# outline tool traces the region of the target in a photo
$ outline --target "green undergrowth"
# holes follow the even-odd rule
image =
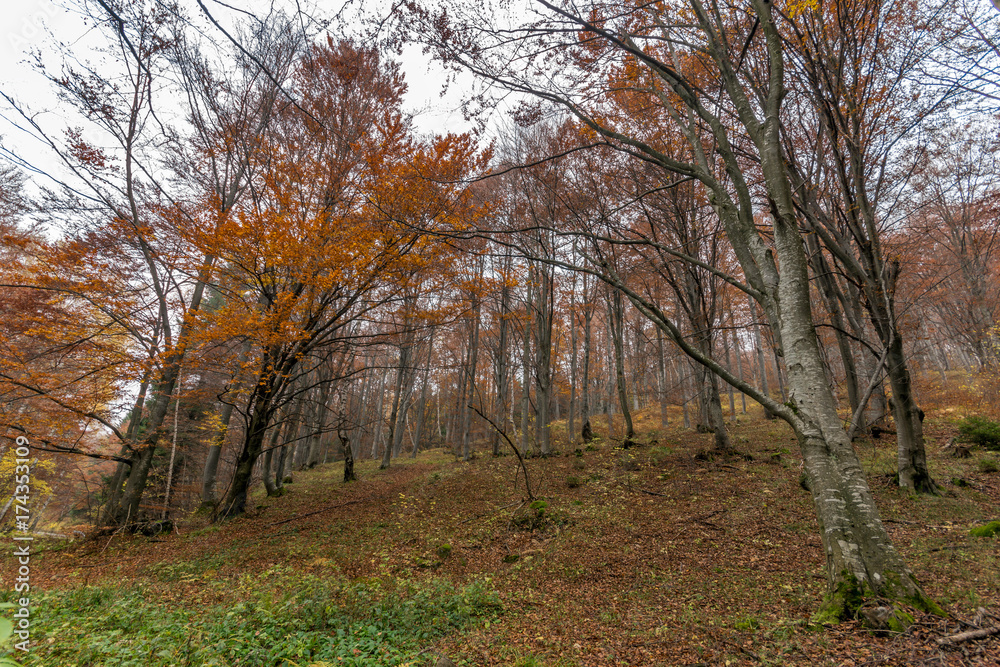
[[[239,601],[202,607],[182,594],[159,600],[142,587],[85,587],[44,593],[33,598],[34,619],[33,648],[23,661],[24,666],[57,664],[63,667],[165,667],[177,665],[291,667],[322,662],[339,665],[401,665],[413,660],[436,639],[500,614],[499,597],[481,581],[458,587],[442,579],[414,580],[370,579],[355,581],[306,575],[292,575],[269,580],[265,588],[257,589],[261,580],[239,587]]]
[[[969,534],[974,537],[991,537],[1000,536],[1000,521],[993,521],[981,526],[975,527],[970,530]]]
[[[959,435],[959,440],[994,451],[1000,451],[1000,423],[978,415],[971,415],[960,420],[957,424]]]

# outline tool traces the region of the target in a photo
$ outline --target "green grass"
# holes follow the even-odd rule
[[[181,595],[177,601],[168,600],[169,591],[148,591],[141,587],[87,587],[44,593],[34,599],[35,621],[34,648],[23,661],[26,667],[37,665],[132,667],[203,666],[291,666],[325,662],[340,665],[399,665],[414,659],[417,653],[437,638],[499,614],[499,598],[480,581],[459,588],[443,580],[400,581],[386,578],[354,581],[308,575],[283,576],[266,573],[262,578],[247,578],[236,590],[238,600],[200,608]]]

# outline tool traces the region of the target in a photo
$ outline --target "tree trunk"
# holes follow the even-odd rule
[[[725,363],[728,370],[732,372],[730,345],[731,338],[727,330],[723,328],[723,344],[725,352]],[[735,403],[734,389],[732,385],[727,383],[728,389],[728,395],[730,411],[730,420],[734,419],[736,414]]]
[[[498,341],[494,365],[495,393],[495,403],[493,413],[494,422],[498,425],[504,424],[504,417],[509,399],[508,394],[509,387],[508,374],[510,366],[508,355],[510,292],[510,287],[506,278],[501,289],[498,329]],[[496,429],[491,429],[491,450],[493,456],[499,456],[501,451],[500,442],[500,431]],[[503,276],[506,277],[510,271],[511,256],[507,254]]]
[[[609,335],[612,341],[618,401],[622,411],[624,423],[623,446],[628,447],[632,445],[635,434],[627,396],[624,369],[624,352],[623,347],[624,329],[624,306],[620,291],[614,290],[608,299]]]
[[[918,492],[936,494],[940,491],[930,475],[927,465],[922,428],[923,412],[916,403],[913,395],[909,373],[905,361],[901,338],[896,336],[890,344],[887,357],[888,373],[893,394],[893,409],[897,432],[897,449],[899,486]]]
[[[462,411],[463,418],[461,431],[462,451],[463,460],[468,461],[472,459],[471,444],[471,410],[470,405],[475,401],[475,393],[479,343],[479,330],[481,305],[478,297],[476,297],[476,304],[474,308],[474,316],[471,326],[471,332],[469,358],[467,371],[468,379],[466,384],[467,388],[467,398],[463,400]]]
[[[218,427],[208,451],[202,479],[202,499],[201,506],[202,510],[213,509],[217,503],[216,490],[218,467],[222,449],[225,444],[228,428],[239,392],[239,370],[231,379],[224,393],[228,393],[232,391],[234,395],[224,404],[220,415]],[[244,363],[250,350],[250,344],[248,340],[243,345],[237,360],[240,367]]]
[[[745,380],[743,371],[742,352],[742,347],[740,343],[738,334],[733,336],[735,343],[735,352],[738,377],[741,382]],[[747,413],[746,393],[740,390],[742,414],[746,415]]]
[[[171,490],[173,479],[173,471],[176,455],[179,424],[180,398],[178,395],[175,399],[175,404],[173,430],[170,456],[167,468],[167,476],[165,486],[164,501],[164,505],[160,520],[165,520],[169,513],[169,506]]]
[[[676,366],[678,373],[678,380],[683,392],[682,413],[684,429],[692,429],[692,424],[690,414],[690,402],[695,399],[696,393],[692,390],[693,382],[693,374],[682,376],[683,364],[679,361]]]
[[[279,414],[274,423],[270,428],[271,432],[264,454],[264,461],[262,467],[262,480],[268,497],[280,496],[283,490],[276,485],[272,470],[273,454],[275,448],[277,444],[281,431],[284,426],[283,415]]]
[[[549,423],[549,409],[551,401],[552,383],[551,355],[552,351],[552,333],[554,309],[553,296],[553,273],[549,267],[537,267],[535,274],[538,279],[538,286],[535,305],[536,316],[535,321],[537,331],[535,369],[536,401],[536,418],[535,427],[537,448],[542,456],[548,456],[552,454]]]
[[[530,396],[530,364],[531,348],[532,296],[530,285],[526,289],[526,298],[525,307],[526,317],[523,327],[522,367],[521,426],[521,453],[527,453],[530,447],[529,426],[529,411],[531,407]]]
[[[576,308],[576,283],[577,275],[574,271],[570,295],[570,309],[569,313],[570,325],[570,394],[567,419],[567,442],[571,448],[574,444],[576,433],[575,425],[577,387],[578,343]]]
[[[753,299],[748,297],[750,305],[750,312],[753,323],[753,331],[756,350],[757,363],[759,371],[759,384],[764,394],[770,396],[768,377],[763,346],[763,339],[760,328],[757,306]],[[774,419],[775,415],[764,405],[764,415],[766,419]]]
[[[123,487],[126,477],[126,468],[130,468],[130,464],[119,462],[114,475],[109,485],[109,494],[101,518],[101,522],[106,525],[115,525],[115,513],[118,509],[123,492]],[[127,442],[123,444],[119,456],[123,457],[128,453],[130,448],[129,443],[135,444],[142,419],[142,413],[151,374],[151,370],[146,370],[140,385],[138,394],[132,410],[126,435]],[[131,457],[135,455],[135,450],[129,460],[136,460]]]
[[[344,459],[344,467],[343,480],[345,483],[358,480],[354,468],[354,461],[353,452],[350,440],[344,431],[340,430],[338,435],[341,445],[342,454]]]
[[[429,375],[433,354],[433,346],[435,330],[432,329],[428,343],[427,362],[424,369],[421,396],[418,405],[417,416],[412,453],[412,459],[417,456],[424,423],[426,419],[426,406],[429,380]]]
[[[593,307],[589,301],[592,296],[588,288],[588,277],[585,273],[583,277],[584,302],[584,352],[583,359],[581,407],[580,411],[582,424],[581,431],[581,437],[585,443],[591,442],[594,438],[590,421],[590,416],[592,408],[591,399],[590,363],[592,346],[592,329]]]
[[[717,377],[702,366],[696,366],[695,373],[697,384],[701,386],[699,404],[701,425],[699,423],[699,430],[706,430],[714,435],[714,450],[723,453],[732,452],[732,446],[725,423]],[[702,346],[711,345],[702,340]],[[707,358],[712,355],[705,352]]]
[[[664,349],[662,332],[657,327],[657,343],[658,379],[658,397],[660,409],[660,418],[661,426],[666,426],[669,424],[667,387],[668,383],[666,369]]]
[[[179,379],[181,366],[190,334],[190,323],[200,310],[206,284],[210,276],[214,259],[207,255],[203,262],[191,296],[191,301],[186,313],[187,318],[181,326],[174,349],[165,357],[160,381],[156,386],[153,408],[150,413],[147,428],[147,435],[134,458],[119,506],[108,515],[112,524],[121,525],[137,517],[141,498],[144,492],[156,447],[162,433],[163,422],[166,416],[170,400]]]
[[[389,423],[389,433],[380,464],[378,469],[386,469],[390,467],[390,459],[396,447],[397,438],[401,442],[402,434],[401,423],[406,411],[404,404],[400,410],[403,401],[403,395],[405,379],[410,361],[410,345],[405,343],[400,348],[399,360],[395,385],[393,393],[393,399]]]
[[[383,433],[384,411],[385,383],[386,372],[384,369],[379,373],[378,394],[378,398],[376,411],[372,422],[373,426],[371,456],[372,460],[378,456],[378,449],[382,439]]]
[[[218,517],[223,519],[237,516],[245,512],[248,498],[248,493],[254,465],[262,450],[264,438],[267,426],[267,419],[255,410],[254,416],[251,420],[244,446],[241,451],[237,460],[229,491],[219,506],[217,513]],[[283,471],[279,461],[279,474]]]
[[[807,241],[810,245],[809,250],[816,265],[815,273],[823,300],[831,319],[845,376],[845,383],[852,414],[858,410],[860,405],[861,389],[859,388],[858,375],[849,338],[846,333],[844,318],[840,305],[842,295],[838,295],[839,287],[823,254],[815,235],[807,235]]]
[[[310,438],[305,463],[306,468],[312,468],[318,465],[321,446],[329,420],[329,408],[327,404],[329,400],[331,388],[329,371],[320,374],[321,383],[318,399],[315,408],[315,414],[313,420],[313,432]]]

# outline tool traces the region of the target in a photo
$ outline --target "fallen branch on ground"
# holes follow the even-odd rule
[[[960,643],[966,641],[988,637],[996,634],[1000,634],[1000,627],[995,627],[964,632],[938,639],[937,643],[942,646]]]

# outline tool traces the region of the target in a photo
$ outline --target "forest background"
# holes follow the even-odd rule
[[[73,38],[54,33],[29,59],[55,101],[46,114],[20,92],[4,89],[5,117],[17,140],[4,143],[0,329],[0,471],[11,499],[0,518],[14,528],[16,437],[32,442],[33,529],[55,534],[160,532],[189,522],[214,524],[255,512],[254,490],[280,499],[295,473],[337,461],[347,484],[367,459],[385,471],[428,450],[446,450],[462,461],[512,454],[525,497],[512,516],[533,531],[549,526],[545,493],[531,486],[531,473],[562,456],[602,450],[621,467],[642,447],[662,466],[684,442],[700,460],[724,467],[759,456],[795,457],[818,524],[825,585],[813,623],[858,619],[879,630],[903,631],[921,614],[944,615],[880,517],[863,443],[891,442],[891,483],[912,498],[950,498],[972,472],[982,477],[973,523],[995,519],[995,459],[975,447],[997,448],[998,303],[996,190],[998,13],[986,3],[846,1],[718,3],[713,2],[493,5],[407,2],[382,11],[276,6],[248,11],[221,5],[96,1],[65,5],[86,32]],[[461,98],[462,133],[415,120],[400,59],[420,55]],[[772,435],[776,419],[793,433],[795,451],[740,434],[741,415]],[[952,476],[952,457],[980,456]],[[730,483],[750,489],[753,476],[737,476]]]

